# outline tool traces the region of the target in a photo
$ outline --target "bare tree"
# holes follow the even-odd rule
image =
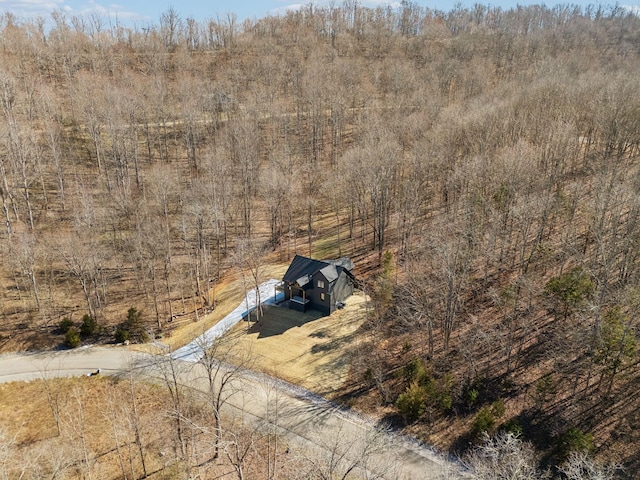
[[[385,138],[379,127],[368,134],[364,141],[365,146],[353,150],[347,153],[342,160],[344,167],[347,172],[350,190],[363,225],[370,225],[373,235],[372,249],[377,251],[380,262],[386,243],[386,239],[398,177],[398,168],[400,157],[400,151],[396,143],[391,139]],[[369,166],[363,171],[362,167],[365,163]]]
[[[42,379],[47,399],[48,404],[55,422],[58,437],[61,436],[61,422],[60,389],[56,382],[49,377],[48,370],[46,369],[42,372]]]
[[[563,473],[568,480],[612,480],[621,469],[620,465],[614,463],[608,464],[599,464],[594,459],[589,456],[588,452],[581,451],[572,453],[567,461],[559,467],[559,471]]]
[[[208,388],[208,402],[214,417],[214,459],[218,458],[223,437],[223,419],[222,410],[225,405],[242,387],[239,383],[244,371],[252,365],[252,358],[249,352],[244,354],[238,351],[238,346],[231,336],[215,339],[211,342],[206,340],[206,334],[202,334],[198,346],[202,352],[202,357],[197,362],[205,368]]]
[[[427,251],[431,252],[433,264],[433,295],[438,307],[441,318],[440,325],[443,337],[443,346],[445,350],[449,350],[451,336],[457,324],[464,305],[464,288],[469,278],[473,257],[473,244],[465,233],[460,231],[456,234],[439,236],[452,228],[457,228],[453,225],[442,225],[439,232],[433,236]]]
[[[86,412],[85,408],[86,396],[86,392],[79,387],[75,387],[71,394],[71,398],[75,405],[74,409],[67,413],[70,416],[67,420],[76,440],[76,446],[79,442],[80,455],[81,461],[80,461],[83,478],[91,480],[96,458],[90,448],[85,419]]]
[[[35,244],[36,237],[32,234],[21,234],[14,239],[15,245],[13,260],[21,276],[27,277],[36,306],[37,310],[41,311],[41,302],[39,290],[39,285],[37,277],[38,270],[36,266],[37,256],[37,248]]]
[[[41,109],[43,110],[45,143],[49,150],[49,154],[54,164],[58,185],[58,194],[61,198],[63,211],[65,208],[65,189],[66,183],[65,166],[63,161],[62,138],[62,130],[60,117],[62,113],[55,102],[55,93],[48,88],[44,88],[40,98]]]
[[[465,463],[478,480],[528,480],[548,478],[548,474],[539,470],[537,466],[538,460],[531,445],[522,441],[511,433],[499,433],[496,437],[492,438],[485,435],[483,444],[475,448],[465,459]]]
[[[255,444],[258,433],[256,429],[237,423],[234,425],[230,425],[231,429],[226,432],[226,437],[224,449],[225,454],[230,463],[233,467],[238,480],[244,480],[246,467],[251,455],[255,453],[256,446]]]
[[[322,439],[318,447],[305,455],[308,464],[305,474],[315,480],[344,480],[354,475],[369,479],[389,479],[400,478],[400,473],[397,464],[386,454],[392,449],[391,438],[387,429],[383,427],[365,428],[357,433],[339,429],[331,437]]]
[[[109,398],[107,399],[108,405],[108,410],[103,413],[111,426],[111,431],[122,478],[126,480],[128,479],[127,470],[125,466],[126,460],[124,456],[124,452],[122,447],[123,443],[123,438],[125,434],[123,431],[121,405],[112,388]],[[134,479],[135,477],[134,472],[130,472]]]
[[[1,102],[2,109],[6,122],[5,135],[5,141],[7,145],[7,150],[10,151],[16,147],[11,147],[15,140],[13,137],[18,134],[14,110],[14,105],[16,100],[15,85],[14,80],[10,74],[4,71],[0,72]],[[13,191],[13,181],[9,180],[9,175],[8,166],[2,158],[0,158],[0,173],[2,176],[2,195],[3,207],[5,214],[5,219],[7,234],[11,240],[12,225],[9,213],[9,204],[11,205],[16,222],[19,219],[16,200]]]
[[[142,427],[140,417],[138,410],[138,401],[136,391],[136,385],[134,377],[134,366],[133,362],[130,362],[128,375],[129,379],[129,395],[130,423],[134,436],[134,440],[142,469],[143,477],[147,477],[148,475],[145,448],[143,441]],[[134,470],[133,463],[133,455],[130,455],[130,460],[132,475]]]
[[[11,436],[2,428],[0,431],[0,473],[4,479],[12,478],[14,473],[13,471],[15,464],[14,462],[16,454],[16,438]]]
[[[162,13],[160,21],[164,47],[168,50],[172,50],[177,46],[179,39],[180,31],[182,27],[182,20],[174,7],[170,6],[166,11]]]
[[[178,360],[174,359],[172,355],[156,355],[153,365],[161,376],[163,383],[166,388],[170,399],[171,409],[167,414],[171,418],[175,428],[175,436],[173,438],[178,459],[184,467],[186,476],[189,476],[192,468],[191,461],[191,449],[189,446],[189,423],[186,408],[188,402],[186,395],[185,388],[180,381],[180,370],[181,366]]]
[[[107,169],[103,170],[104,162],[104,141],[102,136],[105,122],[104,107],[100,102],[101,94],[96,90],[97,86],[95,79],[87,75],[79,75],[77,78],[73,87],[76,91],[74,92],[73,99],[77,103],[76,110],[88,130],[93,145],[98,175],[104,172],[106,185],[110,188],[110,182]]]
[[[256,322],[263,316],[263,310],[260,286],[262,279],[262,263],[265,252],[265,246],[258,239],[253,239],[245,238],[238,241],[234,256],[236,265],[240,268],[245,292],[245,296],[252,289],[255,293],[255,300]],[[245,270],[249,272],[250,278],[250,289],[247,284],[245,274]],[[249,310],[249,306],[247,302],[247,310]]]
[[[182,124],[184,144],[190,166],[194,175],[198,175],[200,164],[200,156],[198,150],[203,138],[204,132],[204,112],[203,103],[206,99],[206,95],[203,88],[204,86],[197,77],[184,73],[182,78],[178,81],[179,87],[179,98],[182,109]]]
[[[288,176],[292,173],[285,160],[276,159],[268,169],[262,174],[261,189],[262,196],[267,206],[270,220],[270,243],[275,248],[280,241],[284,233],[285,221],[287,214],[291,207],[290,202],[290,197],[291,183]]]
[[[230,157],[229,162],[233,169],[232,176],[235,186],[235,194],[238,201],[237,207],[242,223],[243,233],[250,238],[252,231],[254,198],[256,194],[259,183],[260,160],[258,124],[256,120],[244,115],[243,117],[230,121],[226,143],[227,150]]]
[[[146,187],[146,194],[149,205],[148,216],[144,216],[140,221],[148,222],[159,216],[162,218],[162,228],[158,229],[157,224],[141,226],[142,231],[148,227],[156,232],[149,232],[145,236],[151,243],[148,247],[153,249],[156,253],[156,262],[161,270],[164,281],[164,285],[166,296],[166,303],[168,311],[168,318],[172,319],[174,315],[172,301],[171,274],[173,270],[173,249],[172,245],[173,235],[173,221],[172,211],[178,201],[179,187],[175,178],[175,171],[167,166],[156,166],[149,171],[145,181]],[[162,328],[159,322],[157,327]],[[154,307],[157,303],[154,299]]]
[[[416,331],[426,335],[427,341],[428,351],[422,353],[431,355],[434,353],[435,345],[434,329],[437,323],[438,310],[436,302],[431,293],[431,286],[428,276],[420,273],[419,266],[412,275],[398,287],[399,295],[403,300],[398,307],[401,314],[401,318],[403,325],[408,331],[412,332]],[[419,342],[423,347],[426,342]]]
[[[56,241],[55,248],[69,275],[76,278],[80,285],[89,314],[95,319],[99,318],[98,312],[101,304],[100,297],[100,291],[98,288],[100,277],[101,259],[99,256],[101,251],[96,249],[89,242],[81,241],[79,243],[75,237],[63,237]]]

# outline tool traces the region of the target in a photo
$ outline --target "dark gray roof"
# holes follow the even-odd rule
[[[341,258],[334,260],[327,260],[327,263],[331,263],[337,267],[341,267],[349,271],[351,271],[354,269],[354,265],[350,258],[346,257],[341,257]]]
[[[332,282],[338,278],[339,274],[337,269],[335,265],[331,264],[326,265],[328,266],[323,267],[320,271],[324,276],[327,280],[328,282]]]
[[[327,263],[302,256],[296,255],[292,261],[288,269],[283,277],[283,281],[288,282],[297,282],[302,286],[298,280],[302,280],[306,284],[309,280],[311,275],[329,265]]]
[[[298,255],[296,255],[292,261],[288,269],[283,277],[283,282],[296,283],[302,287],[308,283],[316,272],[320,271],[330,284],[337,279],[342,269],[351,270],[353,267],[351,260],[345,257],[338,260],[321,261]]]

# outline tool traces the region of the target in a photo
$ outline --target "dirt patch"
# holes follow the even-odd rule
[[[357,292],[347,300],[345,307],[329,316],[323,316],[320,312],[310,311],[304,314],[280,307],[268,307],[264,309],[264,315],[260,322],[249,326],[243,322],[229,333],[237,343],[237,350],[243,354],[249,351],[255,360],[255,368],[269,373],[306,388],[326,397],[331,398],[343,384],[347,377],[353,351],[359,340],[356,332],[366,317],[368,298],[363,293]]]

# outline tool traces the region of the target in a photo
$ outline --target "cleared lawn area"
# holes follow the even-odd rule
[[[356,331],[366,317],[368,297],[358,291],[347,300],[345,308],[335,312],[330,316],[322,316],[321,312],[309,311],[304,314],[291,310],[274,306],[265,308],[263,317],[259,323],[251,325],[249,331],[245,322],[238,324],[229,334],[237,344],[236,350],[245,354],[248,350],[255,361],[254,368],[274,375],[330,398],[347,378],[352,353],[358,341]]]

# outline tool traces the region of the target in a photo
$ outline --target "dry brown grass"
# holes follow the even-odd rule
[[[56,426],[47,399],[43,382],[14,382],[16,383],[0,384],[0,427],[4,427],[10,432],[14,432],[15,440],[19,443],[49,439],[56,435]],[[59,384],[66,389],[68,381],[61,379]]]
[[[335,395],[347,378],[353,348],[358,340],[356,332],[366,318],[369,299],[363,294],[358,292],[346,301],[346,307],[329,316],[323,316],[319,313],[311,311],[304,314],[276,307],[265,308],[265,315],[259,324],[253,324],[247,332],[247,323],[241,322],[228,335],[233,338],[236,360],[244,362],[249,356],[255,369],[274,375],[325,396]],[[177,327],[161,341],[172,349],[183,346],[219,322],[243,301],[245,289],[240,274],[236,272],[236,278],[229,278],[217,286],[215,294],[216,307],[213,312],[200,317],[198,322],[187,322]],[[266,263],[260,270],[261,280],[272,278],[282,278],[289,264],[278,262],[275,254],[266,259],[274,263]],[[319,253],[318,258],[338,257],[336,232],[327,232],[322,241],[315,244],[333,245]],[[246,281],[249,289],[252,280],[247,276]]]
[[[240,323],[230,334],[237,342],[237,351],[244,355],[249,352],[255,360],[255,368],[274,375],[328,397],[334,396],[346,380],[354,347],[358,341],[357,331],[366,318],[369,300],[364,294],[357,292],[347,300],[345,308],[337,311],[329,316],[323,316],[318,312],[310,311],[304,314],[278,307],[267,307],[263,318],[247,330],[247,323]]]
[[[236,308],[243,300],[245,296],[245,290],[241,278],[229,278],[222,281],[215,289],[214,295],[216,307],[212,312],[200,316],[198,321],[188,321],[178,325],[174,328],[170,330],[162,342],[173,350],[182,346],[188,343],[215,325]],[[273,278],[281,278],[289,265],[277,264],[268,264],[260,268],[261,280],[265,280]],[[251,288],[251,279],[245,273],[248,290]],[[139,346],[145,349],[150,347],[144,346]]]
[[[84,456],[81,449],[82,438],[86,445],[88,462],[94,476],[101,478],[116,478],[120,476],[113,433],[114,423],[119,431],[121,446],[124,456],[132,455],[130,421],[127,399],[129,395],[127,382],[114,383],[110,379],[95,377],[68,378],[8,383],[0,385],[0,432],[4,430],[6,438],[13,439],[12,445],[8,445],[11,456],[8,463],[3,466],[5,473],[25,467],[47,477],[49,470],[62,469],[66,478],[82,478]],[[143,435],[148,445],[160,445],[163,433],[167,432],[168,422],[162,412],[168,407],[166,401],[157,394],[158,386],[139,383],[136,387],[139,419],[143,427]],[[147,459],[149,470],[159,470],[162,464],[156,452],[150,450]],[[56,425],[54,410],[59,412],[59,432]],[[132,458],[133,468],[137,470],[138,459]]]
[[[238,359],[242,357],[242,352],[251,351],[256,369],[271,373],[328,397],[336,395],[347,377],[353,347],[359,341],[356,332],[366,317],[368,302],[363,294],[357,293],[348,300],[345,308],[328,317],[311,312],[301,317],[298,313],[273,307],[266,309],[266,315],[260,325],[253,325],[248,333],[245,324],[241,324],[229,333],[237,342]],[[105,378],[83,378],[50,380],[53,390],[65,412],[62,422],[62,434],[58,433],[43,381],[0,385],[0,428],[16,436],[22,456],[35,449],[46,448],[52,451],[78,441],[77,432],[73,426],[80,408],[84,409],[85,430],[93,464],[93,474],[103,478],[119,478],[119,468],[108,412],[113,399],[120,399],[121,407],[126,408],[127,385],[114,384]],[[194,320],[190,316],[167,325],[162,342],[173,349],[184,345],[216,324],[243,301],[245,290],[240,272],[236,267],[229,270],[215,290],[215,310]],[[147,423],[147,437],[154,450],[148,461],[159,475],[162,461],[158,453],[166,442],[170,442],[171,426],[165,413],[169,407],[158,386],[146,385],[140,387],[141,416]],[[338,257],[337,240],[329,225],[318,225],[318,229],[323,231],[322,240],[314,241],[314,250],[318,249],[318,258]],[[261,282],[270,278],[281,278],[289,264],[279,251],[264,258],[265,266],[261,268]],[[157,350],[153,345],[136,345],[131,348],[146,350]],[[83,475],[78,466],[74,471],[69,478],[79,478]],[[79,463],[78,448],[69,453]],[[250,275],[245,272],[247,288],[251,286]]]
[[[44,381],[0,384],[0,439],[4,453],[0,467],[0,477],[7,478],[54,478],[76,479],[91,478],[104,480],[123,478],[144,478],[132,424],[134,416],[130,401],[129,382],[97,377],[81,377],[68,379],[52,379],[48,381],[48,387],[59,408],[61,429],[59,434],[47,396]],[[166,389],[158,385],[136,382],[137,417],[144,448],[148,479],[182,478],[185,470],[175,456],[176,438],[170,399]],[[211,446],[209,437],[200,434],[191,440],[198,443],[199,449],[192,462],[201,466],[192,469],[192,474],[200,478],[225,478],[234,471],[223,455],[217,461],[209,461]],[[263,436],[251,433],[244,425],[233,423],[233,432],[254,442],[255,450],[246,461],[245,471],[249,478],[256,478],[265,466],[259,453],[266,450]],[[195,397],[184,391],[184,408],[195,425],[210,425],[213,421],[210,414]],[[277,453],[279,457],[286,458],[288,444],[281,440]],[[225,419],[230,426],[232,419]]]

